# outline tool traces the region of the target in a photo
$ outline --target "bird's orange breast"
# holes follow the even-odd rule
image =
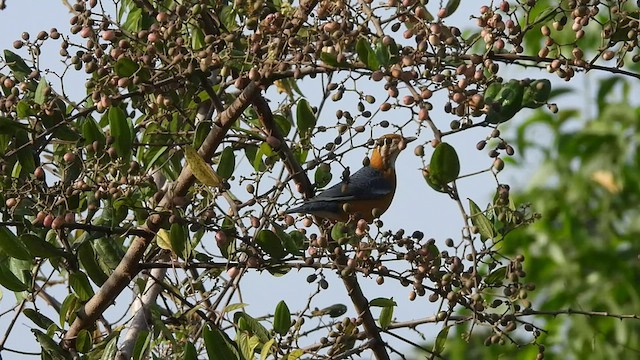
[[[337,219],[341,221],[348,221],[351,215],[355,215],[365,220],[366,222],[371,223],[376,218],[373,214],[375,208],[378,216],[385,212],[390,207],[394,194],[394,190],[392,192],[377,199],[363,200],[353,200],[342,203],[343,206],[340,207],[340,213]],[[349,204],[345,207],[349,210],[349,214],[344,211],[344,204]]]

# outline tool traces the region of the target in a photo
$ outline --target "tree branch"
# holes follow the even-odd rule
[[[287,170],[296,184],[299,191],[303,194],[305,198],[311,198],[314,194],[313,187],[305,171],[295,158],[284,137],[280,132],[275,123],[272,112],[263,96],[256,96],[252,103],[267,134],[276,138],[278,143],[274,150],[278,152]]]
[[[139,263],[143,256],[145,251],[154,238],[153,234],[160,229],[159,215],[149,217],[145,225],[149,232],[144,236],[138,236],[132,242],[123,258],[114,271],[103,285],[89,301],[79,310],[76,318],[62,340],[64,348],[75,348],[75,339],[80,330],[90,327],[113,302],[116,297],[123,291],[139,270]],[[200,148],[199,153],[204,159],[210,159],[232,125],[247,107],[259,88],[255,83],[251,82],[225,111],[219,114],[215,122],[219,126],[213,126]],[[190,167],[185,166],[174,184],[172,191],[167,192],[159,204],[159,208],[167,208],[173,201],[172,197],[184,196],[195,181]]]
[[[342,278],[345,287],[358,313],[358,315],[363,321],[363,325],[365,332],[370,340],[369,346],[373,352],[376,359],[381,360],[389,359],[389,356],[386,350],[384,341],[382,339],[379,329],[376,324],[368,304],[368,300],[364,295],[355,274],[353,274]]]
[[[162,290],[162,286],[157,283],[165,276],[167,269],[159,268],[155,268],[150,271],[144,291],[136,297],[132,306],[131,311],[134,315],[122,345],[116,356],[116,360],[126,360],[130,359],[137,339],[141,331],[148,330],[150,326],[150,308],[156,301],[156,299]],[[163,260],[168,260],[166,253],[160,259]]]

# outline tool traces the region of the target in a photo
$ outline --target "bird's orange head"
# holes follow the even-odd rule
[[[396,159],[401,151],[405,149],[408,143],[415,140],[415,137],[410,137],[406,138],[398,134],[388,134],[379,138],[375,141],[375,145],[370,158],[370,166],[381,171],[386,171],[394,168]]]

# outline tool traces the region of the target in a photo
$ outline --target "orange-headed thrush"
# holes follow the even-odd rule
[[[396,187],[395,162],[400,152],[405,149],[408,143],[416,139],[415,137],[407,138],[397,134],[387,134],[376,140],[368,164],[341,182],[323,191],[297,207],[289,209],[285,213],[305,213],[332,220],[347,221],[350,217],[361,218],[370,223],[388,209],[392,201]]]

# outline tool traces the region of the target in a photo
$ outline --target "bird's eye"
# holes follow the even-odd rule
[[[384,142],[386,145],[390,145],[393,141],[393,139],[391,138],[386,138],[385,137]]]

